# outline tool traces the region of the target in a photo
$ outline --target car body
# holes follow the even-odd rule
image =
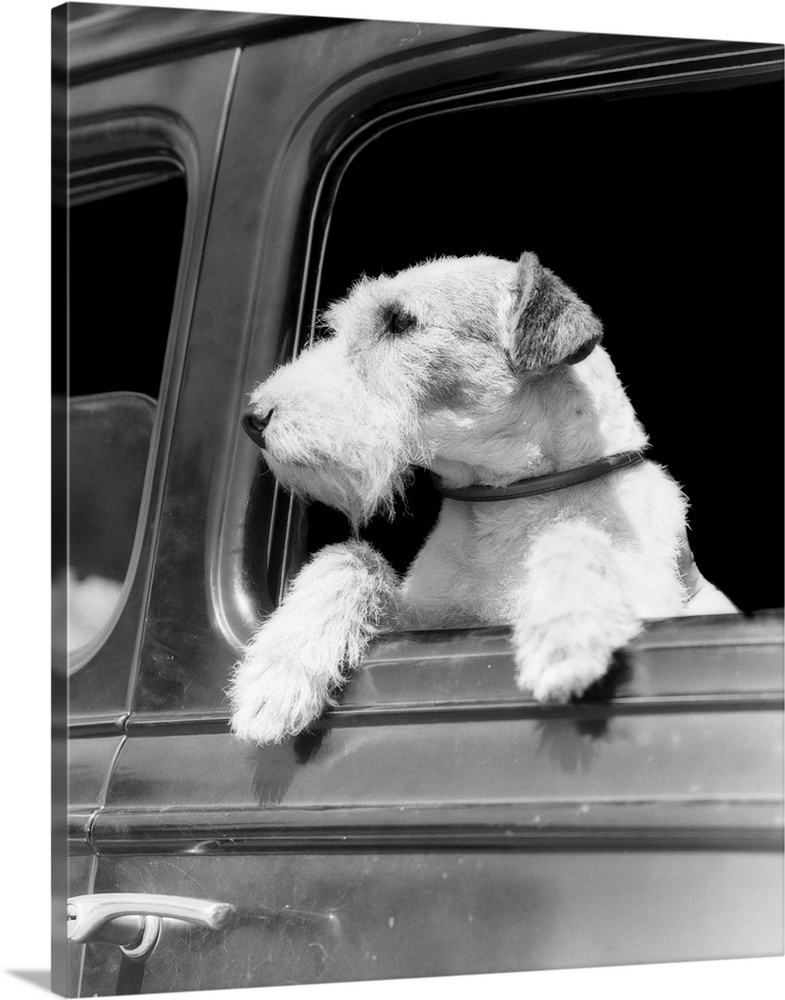
[[[720,443],[699,428],[721,369],[709,369],[698,407],[670,405],[692,389],[641,384],[650,429],[663,409],[663,454],[672,453],[696,507],[693,544],[705,573],[747,574],[746,589],[726,588],[745,614],[654,622],[620,657],[608,680],[575,705],[542,707],[519,696],[505,627],[391,634],[379,641],[335,708],[309,732],[276,746],[249,748],[230,736],[225,691],[230,671],[258,616],[273,607],[306,554],[346,530],[325,511],[319,519],[278,490],[238,424],[248,390],[309,338],[317,309],[363,269],[384,265],[382,232],[400,256],[435,252],[411,218],[382,216],[393,176],[406,176],[410,200],[430,162],[416,151],[435,128],[454,162],[461,133],[481,165],[473,136],[504,138],[504,115],[532,116],[523,149],[554,145],[541,116],[566,114],[565,153],[582,117],[621,114],[631,134],[656,101],[754,100],[757,86],[775,93],[782,74],[782,47],[771,45],[70,4],[55,11],[55,28],[67,37],[69,173],[73,231],[80,205],[176,179],[185,193],[181,239],[159,387],[146,384],[153,343],[143,329],[123,333],[119,383],[104,387],[157,396],[133,539],[119,603],[99,634],[69,656],[68,781],[68,898],[128,897],[131,913],[164,914],[160,940],[146,961],[133,961],[103,929],[56,952],[54,988],[73,996],[487,972],[777,954],[782,949],[782,615],[778,608],[777,492],[760,484],[765,503],[757,517],[738,501],[736,536],[715,496],[731,470],[717,467]],[[637,253],[629,233],[656,243],[656,227],[637,184],[630,186],[607,223],[634,216],[618,258]],[[151,899],[160,896],[218,901],[235,909],[226,927],[193,922]],[[705,331],[676,332],[685,370],[741,363],[707,350]],[[745,571],[744,523],[773,541],[766,579]],[[405,562],[422,538],[417,528],[391,542],[382,523],[377,536]],[[612,345],[624,376],[651,341]],[[472,196],[467,192],[427,225],[445,231]],[[768,193],[779,168],[762,158],[753,172]],[[729,220],[746,211],[740,196],[716,204]],[[134,307],[94,291],[105,315]],[[745,222],[764,234],[773,223],[748,207]],[[533,210],[541,191],[525,173],[520,185]],[[730,277],[716,275],[707,297],[722,288],[734,308]],[[713,510],[699,551],[699,501]],[[777,321],[777,278],[762,307]],[[368,155],[398,159],[389,177]],[[436,503],[418,481],[414,505]],[[526,249],[526,235],[512,232],[503,243]],[[658,271],[659,298],[676,294]],[[678,210],[701,194],[699,176]],[[674,129],[699,128],[679,111]],[[746,406],[766,390],[748,386]],[[576,178],[576,203],[590,203]],[[461,113],[480,124],[463,130]],[[61,899],[54,922],[67,920]],[[619,133],[613,120],[599,134]]]

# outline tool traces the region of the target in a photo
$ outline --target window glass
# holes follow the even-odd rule
[[[69,650],[87,649],[110,621],[116,609],[131,560],[174,299],[184,224],[185,188],[183,177],[163,178],[148,170],[134,178],[96,179],[90,192],[82,192],[69,211],[69,368],[68,379],[69,537],[68,565],[60,567],[54,589],[68,592]]]
[[[70,461],[69,496],[69,649],[77,649],[87,644],[109,621],[119,599],[133,547],[155,412],[155,401],[143,394],[117,392],[72,398],[69,408]]]

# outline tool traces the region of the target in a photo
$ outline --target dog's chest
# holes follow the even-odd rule
[[[466,504],[467,511],[459,511],[456,518],[461,520],[459,532],[469,568],[477,579],[486,581],[496,590],[503,588],[510,576],[520,578],[520,566],[537,535],[558,517],[558,505],[548,498],[534,498],[533,500],[496,503]],[[444,528],[451,532],[456,530],[452,512],[447,511]]]
[[[404,597],[418,627],[507,622],[511,612],[510,601],[519,584],[527,553],[534,539],[557,515],[558,505],[548,498],[539,498],[533,503],[473,504],[445,501],[437,524],[412,567],[404,587]]]

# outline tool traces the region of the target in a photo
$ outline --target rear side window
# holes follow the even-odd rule
[[[150,167],[124,175],[108,169],[91,177],[89,185],[73,190],[68,219],[69,275],[69,360],[67,393],[69,476],[69,546],[67,566],[61,566],[55,580],[55,594],[68,592],[69,630],[67,643],[72,668],[86,661],[117,612],[133,553],[176,288],[185,217],[186,192],[184,178],[173,170]]]

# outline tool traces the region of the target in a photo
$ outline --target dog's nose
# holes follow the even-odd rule
[[[244,430],[253,441],[260,447],[265,447],[265,438],[264,433],[274,412],[274,408],[272,408],[264,415],[260,415],[253,408],[249,408],[242,416],[241,423]]]

